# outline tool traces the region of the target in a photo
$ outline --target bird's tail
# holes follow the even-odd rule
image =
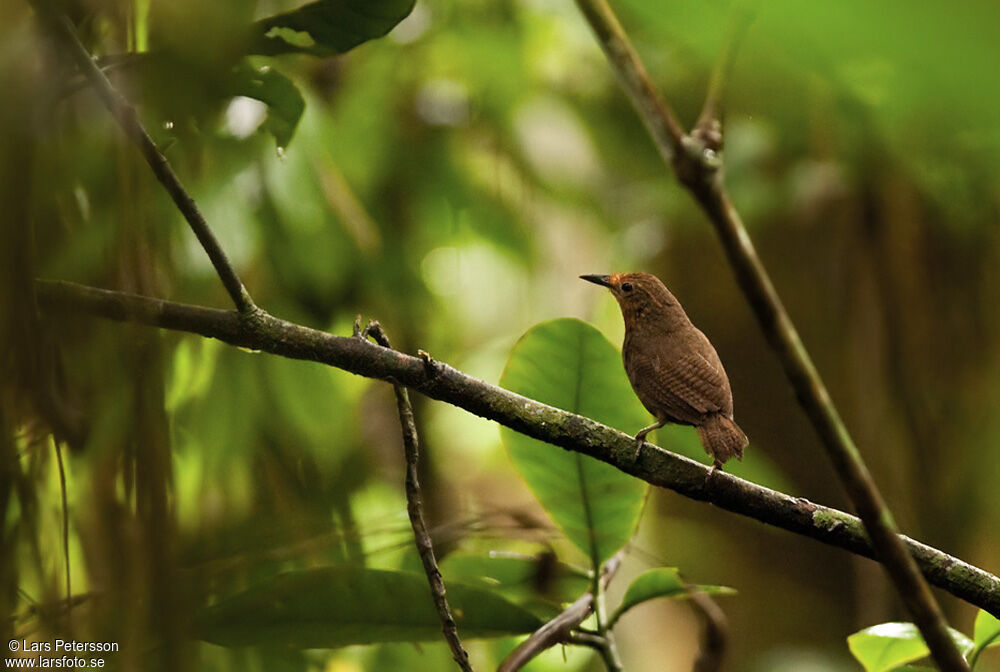
[[[748,444],[748,440],[745,434],[733,420],[721,414],[716,414],[711,416],[702,424],[697,427],[700,439],[706,451],[715,461],[718,467],[729,459],[735,456],[739,461],[743,455],[743,450]]]

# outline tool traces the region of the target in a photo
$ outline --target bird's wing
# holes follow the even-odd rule
[[[656,355],[638,354],[632,363],[637,380],[636,391],[644,405],[656,415],[657,409],[673,420],[688,424],[698,424],[707,413],[730,412],[731,403],[730,390],[726,376],[707,359],[697,352],[690,352],[672,362],[660,361]]]

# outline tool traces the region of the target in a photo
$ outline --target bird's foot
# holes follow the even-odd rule
[[[636,439],[636,449],[633,458],[633,462],[638,461],[642,447],[647,443],[644,436]]]
[[[716,459],[713,463],[711,469],[707,472],[704,484],[704,488],[707,489],[711,482],[717,471],[722,471],[723,463]]]
[[[660,420],[655,424],[644,428],[637,433],[634,438],[637,444],[633,460],[633,462],[638,460],[642,447],[646,442],[645,438],[650,432],[661,428],[666,424],[667,420]]]
[[[642,447],[647,443],[645,438],[650,431],[656,427],[652,426],[653,427],[648,427],[641,430],[635,435],[636,447],[633,459],[633,462],[637,461],[640,455]]]

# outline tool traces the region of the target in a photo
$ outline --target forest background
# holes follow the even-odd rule
[[[665,168],[576,6],[568,0],[421,0],[390,33],[345,52],[246,54],[242,25],[295,8],[294,2],[62,2],[85,46],[103,61],[198,204],[258,305],[282,319],[349,336],[356,315],[378,319],[401,352],[423,351],[471,375],[497,384],[517,339],[538,323],[562,317],[581,317],[619,345],[624,331],[615,301],[577,275],[644,269],[662,278],[717,347],[732,381],[738,420],[752,440],[745,461],[726,470],[774,489],[846,510],[852,509],[698,206]],[[2,607],[15,627],[52,627],[41,606],[65,597],[65,516],[55,436],[62,437],[70,572],[74,595],[107,590],[106,601],[76,622],[81,634],[132,642],[121,669],[146,669],[149,642],[182,613],[150,610],[164,566],[191,581],[179,593],[248,585],[280,571],[363,561],[368,568],[418,568],[405,511],[402,450],[391,386],[318,365],[248,352],[197,337],[78,318],[17,335],[25,278],[65,280],[194,304],[229,307],[210,261],[140,157],[25,2],[0,6],[0,161],[6,325],[4,412],[5,481]],[[947,7],[902,2],[810,4],[782,0],[759,4],[736,52],[726,84],[726,183],[752,238],[902,531],[986,570],[1000,566],[1000,414],[1000,86],[991,71],[999,56],[996,3],[970,1]],[[694,582],[735,587],[739,595],[719,599],[730,624],[726,670],[855,670],[844,637],[872,624],[909,619],[877,564],[655,488],[608,599],[649,567],[675,566]],[[448,580],[447,557],[499,551],[574,561],[574,554],[513,467],[494,423],[414,393],[426,514]],[[657,85],[688,127],[701,111],[711,72],[746,7],[720,2],[678,3],[620,0],[615,9]],[[228,649],[202,643],[182,654],[200,669],[445,669],[451,655],[443,643],[378,645],[311,652]],[[637,607],[619,622],[618,643],[626,669],[687,669],[698,650],[700,620],[685,602],[659,601]],[[25,400],[30,388],[49,387],[88,431],[74,437]],[[555,648],[529,669],[600,669],[593,653]],[[144,487],[164,492],[170,510],[156,530],[142,514]],[[970,634],[976,609],[940,592],[951,625]],[[516,639],[468,644],[484,670],[495,665]],[[658,444],[705,462],[692,433],[659,433]],[[165,458],[142,473],[131,460],[148,445],[161,445]],[[28,351],[54,364],[25,372]],[[111,57],[129,52],[155,55],[135,65]],[[978,669],[999,663],[991,651]]]

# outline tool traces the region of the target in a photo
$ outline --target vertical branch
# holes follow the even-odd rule
[[[134,107],[117,91],[104,73],[97,65],[79,38],[72,24],[67,17],[54,11],[45,3],[34,0],[33,6],[50,30],[65,44],[70,55],[128,138],[137,146],[156,177],[168,193],[186,220],[210,259],[225,288],[240,313],[252,313],[256,307],[252,299],[198,207],[140,121]]]
[[[612,633],[608,632],[601,640],[597,648],[608,672],[623,672],[624,668],[615,646]]]
[[[595,577],[592,589],[594,597],[593,607],[597,623],[597,632],[599,639],[598,650],[608,672],[623,672],[623,665],[618,652],[614,635],[607,619],[605,604],[605,588],[620,566],[622,554],[618,553],[606,562],[603,571],[594,570]]]
[[[942,612],[900,536],[891,512],[885,503],[777,293],[723,184],[721,157],[701,138],[681,132],[674,114],[645,77],[635,78],[634,73],[646,73],[606,0],[576,0],[579,7],[592,28],[620,82],[659,151],[702,208],[718,233],[732,269],[768,340],[780,360],[800,402],[813,425],[861,519],[876,552],[896,590],[927,643],[933,658],[944,671],[968,672],[968,666],[950,635]],[[720,74],[710,91],[710,98],[717,98],[725,77]],[[717,113],[718,99],[706,102],[710,117]],[[656,131],[662,128],[672,129],[668,136]]]
[[[457,627],[447,602],[445,586],[437,564],[431,539],[424,519],[421,489],[418,478],[419,440],[412,409],[406,388],[398,384],[393,385],[395,393],[404,446],[406,467],[405,487],[407,502],[407,510],[414,533],[415,543],[430,585],[432,597],[442,624],[442,631],[457,664],[463,672],[473,672],[468,655],[459,638]],[[355,323],[354,334],[362,338],[370,336],[380,345],[386,348],[391,347],[387,336],[379,323],[374,321],[362,330],[359,317]]]

